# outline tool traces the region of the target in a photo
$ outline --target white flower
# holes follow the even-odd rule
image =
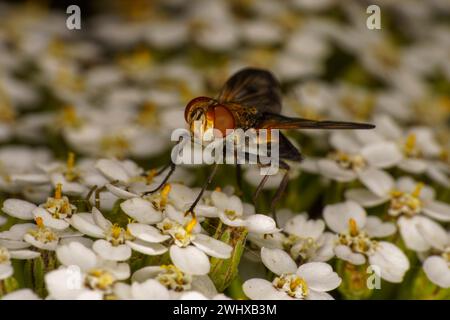
[[[40,253],[38,252],[26,249],[16,249],[18,250],[9,249],[0,245],[0,280],[3,280],[13,275],[14,270],[11,263],[11,259],[33,259],[40,256]],[[2,235],[0,235],[0,244],[2,241]]]
[[[66,245],[59,246],[56,252],[57,258],[63,266],[58,269],[50,272],[45,275],[45,283],[51,299],[101,299],[109,297],[113,295],[113,288],[115,283],[120,280],[124,280],[128,278],[130,274],[130,270],[128,265],[124,263],[118,263],[102,260],[90,249],[77,242],[73,242]]]
[[[115,289],[115,294],[123,299],[180,299],[187,293],[198,293],[205,297],[213,298],[217,295],[217,291],[211,279],[206,275],[191,275],[185,273],[173,265],[166,265],[162,266],[151,266],[145,267],[135,272],[132,277],[132,285],[118,284]],[[154,294],[153,291],[161,293],[159,294]],[[144,295],[138,295],[142,293]]]
[[[336,274],[328,264],[321,262],[312,262],[304,264],[297,268],[296,264],[289,255],[285,251],[278,249],[261,248],[261,254],[262,260],[265,266],[276,275],[272,282],[262,279],[251,279],[246,281],[243,285],[244,293],[253,300],[259,300],[263,299],[267,300],[282,299],[304,299],[313,300],[334,299],[326,292],[333,290],[339,286],[341,282],[341,278]]]
[[[124,261],[129,259],[132,253],[132,249],[148,255],[160,255],[167,251],[167,248],[157,242],[165,241],[162,237],[151,237],[155,230],[151,230],[149,225],[147,229],[142,225],[131,223],[129,228],[123,228],[116,224],[114,224],[107,220],[98,209],[94,207],[91,213],[81,213],[73,215],[71,219],[71,225],[84,234],[97,239],[93,244],[92,248],[100,257],[106,260],[119,261]],[[136,238],[133,233],[137,235]]]
[[[223,192],[219,191],[213,191],[210,195],[210,204],[218,210],[211,216],[217,216],[225,224],[234,227],[246,227],[250,233],[267,234],[273,233],[279,231],[274,220],[272,218],[262,214],[252,214],[244,211],[244,205],[238,197],[234,195],[229,196]],[[203,211],[199,211],[200,216]]]
[[[195,217],[186,223],[186,218],[183,212],[176,209],[169,205],[166,210],[167,217],[161,222],[157,224],[157,228],[165,235],[169,235],[172,239],[173,243],[169,249],[171,260],[175,266],[184,272],[193,275],[204,275],[210,272],[210,262],[207,255],[221,259],[225,259],[230,258],[233,248],[227,244],[204,234],[198,232],[199,230],[198,222]]]
[[[21,289],[14,291],[5,295],[0,299],[2,300],[40,300],[40,298],[30,289]]]
[[[450,221],[450,206],[443,202],[434,200],[435,193],[432,188],[421,183],[417,183],[411,177],[405,177],[399,178],[396,183],[391,176],[385,173],[377,178],[377,183],[369,187],[371,191],[363,189],[355,189],[347,191],[346,197],[363,205],[368,207],[380,204],[389,201],[388,214],[396,218],[400,233],[408,248],[417,251],[426,251],[431,247],[426,240],[428,234],[434,234],[439,235],[439,239],[446,238],[439,230],[439,225],[431,219],[444,222]]]
[[[379,266],[381,274],[379,276],[387,281],[395,283],[401,282],[405,273],[409,268],[409,261],[405,254],[396,246],[390,242],[373,240],[373,238],[379,238],[388,236],[394,234],[396,229],[394,224],[387,222],[382,222],[378,217],[372,216],[367,217],[366,213],[362,207],[354,202],[350,201],[326,206],[323,213],[324,218],[327,225],[330,229],[338,234],[334,250],[337,257],[354,265],[360,265],[366,263],[366,258],[371,265]]]
[[[326,177],[341,182],[349,182],[358,179],[365,185],[373,183],[373,175],[378,175],[383,174],[382,170],[396,165],[401,160],[402,156],[398,148],[394,143],[384,142],[376,142],[363,146],[353,137],[351,133],[338,132],[331,135],[330,140],[332,145],[337,151],[330,154],[329,159],[320,159],[318,162],[319,171]]]

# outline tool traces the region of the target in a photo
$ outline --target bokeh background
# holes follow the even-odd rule
[[[0,170],[3,174],[0,186],[4,191],[22,192],[24,188],[9,179],[11,173],[29,173],[31,164],[39,159],[67,159],[69,152],[75,152],[77,159],[105,157],[131,158],[146,168],[158,167],[168,162],[171,145],[169,137],[173,129],[185,126],[183,114],[185,104],[194,97],[201,95],[215,96],[225,81],[234,71],[247,66],[261,67],[272,71],[282,84],[284,97],[283,114],[318,119],[373,121],[374,117],[387,115],[401,126],[424,126],[432,128],[440,147],[439,156],[448,162],[450,107],[450,6],[447,0],[413,1],[257,0],[189,0],[137,1],[132,1],[1,1],[0,9]],[[309,158],[327,155],[330,146],[324,132],[304,133],[292,132],[288,134]],[[81,30],[68,30],[65,9],[71,4],[78,4],[81,9]],[[368,30],[366,7],[376,3],[381,9],[381,30]],[[233,167],[222,168],[217,184],[233,183]],[[205,178],[206,170],[195,167],[193,177],[182,176],[185,182],[195,184]],[[314,201],[307,203],[295,196],[291,204],[294,209],[309,208]],[[246,182],[254,185],[260,177],[248,172]],[[274,177],[268,188],[274,188],[280,180]],[[45,192],[27,195],[43,199]],[[321,192],[320,188],[308,187],[309,192]],[[301,178],[294,186],[303,187]]]

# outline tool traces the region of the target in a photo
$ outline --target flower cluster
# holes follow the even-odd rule
[[[395,2],[380,0],[382,29],[368,29],[365,2],[354,0],[162,1],[112,1],[100,12],[83,8],[82,30],[66,29],[66,13],[37,4],[0,4],[0,297],[6,299],[389,299],[450,299],[450,24],[450,8],[447,0]],[[183,114],[186,103],[196,96],[215,96],[230,74],[247,65],[271,70],[283,87],[283,115],[319,120],[365,121],[376,125],[375,130],[286,131],[290,143],[301,148],[305,160],[290,164],[288,188],[273,211],[270,202],[286,170],[268,178],[256,202],[252,196],[262,177],[258,167],[242,165],[242,180],[236,179],[233,166],[222,165],[211,187],[202,194],[194,209],[190,210],[207,178],[207,166],[182,165],[166,182],[172,130],[186,126]]]

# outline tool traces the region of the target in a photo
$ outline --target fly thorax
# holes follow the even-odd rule
[[[291,297],[301,299],[307,297],[309,293],[309,289],[304,279],[300,277],[295,274],[283,274],[280,276],[275,278],[272,282],[273,286],[280,291],[284,292]]]
[[[10,262],[10,254],[7,248],[3,247],[0,247],[0,264],[9,264]]]
[[[331,154],[330,157],[333,160],[342,168],[348,170],[360,171],[365,168],[367,167],[367,163],[365,159],[360,155],[358,154],[353,155],[340,151],[338,151]]]
[[[158,281],[168,289],[178,292],[186,291],[191,289],[192,280],[192,276],[183,272],[174,265],[161,265],[162,271],[156,276],[156,280]]]
[[[397,217],[403,215],[410,217],[414,216],[420,213],[422,209],[423,205],[421,199],[419,198],[422,187],[423,189],[423,184],[419,183],[414,191],[410,193],[397,190],[390,191],[390,204],[388,212],[391,216]]]

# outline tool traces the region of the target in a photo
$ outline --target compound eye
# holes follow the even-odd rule
[[[226,135],[226,130],[229,129],[235,129],[235,120],[233,115],[229,109],[224,106],[219,105],[214,108],[214,128],[220,131],[221,132],[223,137],[227,136]]]
[[[198,97],[196,98],[195,98],[188,103],[185,109],[184,115],[186,123],[187,122],[189,122],[189,119],[190,115],[196,108],[201,106],[205,104],[205,103],[209,103],[212,99],[208,97]]]

